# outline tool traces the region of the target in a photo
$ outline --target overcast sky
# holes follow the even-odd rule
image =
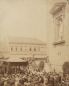
[[[0,28],[1,36],[6,37],[10,35],[11,36],[17,36],[28,37],[42,39],[40,40],[46,41],[46,36],[47,38],[46,34],[47,34],[46,28],[47,30],[47,16],[48,18],[47,13],[47,0],[0,0]]]

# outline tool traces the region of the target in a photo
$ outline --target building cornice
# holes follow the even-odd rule
[[[52,15],[55,15],[62,10],[62,9],[66,7],[66,2],[59,2],[61,3],[56,3],[53,7],[50,12]]]
[[[25,43],[21,42],[23,43],[15,42],[9,42],[9,44],[20,44],[24,45],[22,44],[29,45],[47,45],[44,43]]]
[[[60,40],[62,41],[57,41],[52,44],[54,45],[60,45],[65,43],[65,40]]]

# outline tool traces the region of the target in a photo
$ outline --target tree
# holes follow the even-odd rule
[[[69,75],[69,62],[64,62],[63,67],[63,71],[64,73],[68,73]]]
[[[44,61],[40,61],[39,65],[39,69],[41,72],[44,68]]]

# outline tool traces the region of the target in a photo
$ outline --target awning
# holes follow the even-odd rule
[[[5,59],[4,62],[27,62],[27,60],[23,60],[19,58],[7,58],[9,59]]]

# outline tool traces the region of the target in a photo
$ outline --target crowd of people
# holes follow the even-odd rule
[[[26,70],[25,72],[21,73],[17,73],[11,74],[13,73],[9,74],[8,73],[6,74],[0,74],[0,86],[69,86],[69,78],[68,74],[64,76],[62,76],[59,74],[55,72],[48,72],[50,73],[44,72],[36,72],[38,71],[33,72],[28,70],[29,71]]]

